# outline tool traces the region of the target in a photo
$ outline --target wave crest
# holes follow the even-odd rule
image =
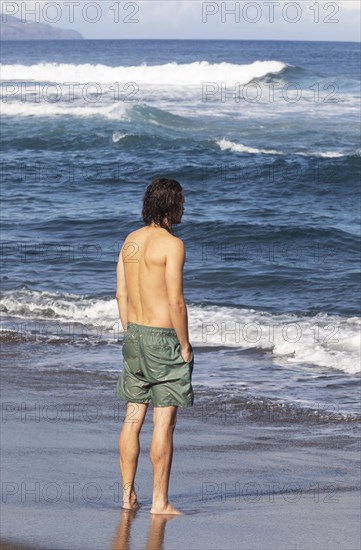
[[[206,61],[196,61],[192,63],[181,64],[174,62],[161,65],[155,65],[123,66],[113,67],[100,64],[95,65],[87,64],[41,63],[29,66],[18,64],[1,66],[2,80],[14,82],[21,81],[63,83],[71,82],[84,84],[94,82],[98,84],[106,84],[134,82],[138,84],[147,84],[161,87],[165,85],[174,87],[195,86],[201,85],[205,82],[220,82],[245,84],[256,78],[261,78],[272,73],[279,73],[288,65],[278,60],[264,61],[258,61],[242,65],[223,62],[214,64]]]

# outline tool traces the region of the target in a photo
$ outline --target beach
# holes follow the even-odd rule
[[[314,411],[304,411],[303,417],[290,413],[278,413],[265,402],[255,410],[240,399],[230,407],[216,407],[217,397],[199,385],[195,407],[179,409],[174,441],[174,453],[169,496],[172,503],[182,511],[182,517],[164,518],[151,516],[152,473],[149,458],[152,424],[152,410],[150,406],[141,434],[141,452],[136,480],[136,488],[141,506],[135,513],[121,511],[121,483],[117,444],[125,407],[115,396],[115,375],[96,376],[70,364],[60,377],[49,365],[47,374],[21,365],[21,381],[13,375],[15,365],[7,356],[7,345],[3,347],[2,390],[2,539],[33,548],[66,550],[89,549],[204,549],[287,550],[301,548],[305,550],[326,549],[357,550],[360,534],[359,516],[360,498],[359,460],[360,456],[359,422],[324,417]],[[218,403],[228,400],[225,393],[218,394]],[[38,351],[33,343],[34,358]]]

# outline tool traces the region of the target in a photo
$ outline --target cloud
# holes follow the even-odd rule
[[[361,12],[361,4],[359,0],[339,0],[331,2],[330,0],[318,0],[318,4],[320,4],[321,9],[327,11],[331,12],[333,6],[339,9],[338,13],[342,13],[342,11],[354,11]],[[309,7],[314,4],[315,4],[314,0],[305,0]],[[283,3],[289,0],[282,0]],[[303,2],[300,3],[303,4]]]
[[[340,8],[343,9],[351,11],[356,11],[361,12],[361,3],[357,0],[339,0],[338,5],[339,3]],[[328,0],[323,0],[321,1],[325,2]]]
[[[227,1],[216,0],[208,3],[217,7],[215,14],[207,16],[206,23],[201,15],[207,0],[94,0],[74,0],[74,21],[70,17],[71,9],[64,0],[0,0],[1,7],[18,7],[18,11],[14,15],[34,21],[34,16],[28,12],[38,7],[38,16],[35,20],[63,28],[72,28],[82,33],[84,37],[89,39],[146,38],[240,39],[297,40],[327,40],[334,41],[351,40],[358,41],[360,37],[360,21],[361,3],[357,0],[294,0],[267,0],[257,0],[253,2],[249,0]],[[261,14],[260,20],[253,22],[244,17],[242,10],[247,3],[258,4]],[[86,4],[97,4],[102,12],[99,21],[90,21],[82,12]],[[58,5],[62,16],[58,21],[46,19],[46,15],[53,18],[55,11],[54,4]],[[241,8],[240,21],[235,21],[235,16],[229,11],[237,5]],[[297,14],[290,4],[298,4],[301,15],[298,21],[291,21]],[[271,9],[268,4],[274,1],[274,20],[271,22],[269,13]],[[140,21],[136,24],[128,24],[125,20],[127,16]],[[118,3],[120,20],[115,21],[115,7]],[[139,6],[138,11],[132,15],[132,7],[135,3]],[[247,12],[250,18],[254,17],[255,7]],[[94,8],[89,8],[90,17],[94,16]],[[226,15],[221,15],[225,8],[230,12]],[[287,3],[289,7],[283,15],[283,9]],[[49,3],[48,12],[42,9]]]

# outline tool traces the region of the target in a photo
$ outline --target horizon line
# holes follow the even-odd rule
[[[71,42],[94,41],[168,41],[204,41],[243,42],[247,41],[258,42],[296,42],[329,43],[354,43],[356,44],[361,43],[361,38],[358,40],[328,40],[284,39],[261,39],[217,38],[86,38],[82,37],[82,38],[67,39],[62,38],[54,39],[38,39],[34,38],[28,39],[6,39],[0,38],[0,42],[45,42],[49,41],[58,42]]]

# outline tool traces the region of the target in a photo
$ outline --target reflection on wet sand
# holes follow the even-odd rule
[[[131,536],[132,524],[137,516],[139,509],[131,510],[122,509],[121,516],[117,530],[109,550],[134,550],[135,546],[132,545]],[[147,539],[143,550],[160,550],[164,549],[165,528],[168,521],[180,516],[170,514],[150,514],[150,523],[147,535]]]

